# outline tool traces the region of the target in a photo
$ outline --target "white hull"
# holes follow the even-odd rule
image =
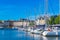
[[[30,28],[28,28],[27,31],[29,32],[33,29]]]
[[[32,30],[29,32],[36,34],[41,34],[42,32],[43,31],[36,30]]]
[[[18,29],[18,27],[12,27],[12,29]]]
[[[0,28],[4,28],[2,27],[0,27]]]
[[[45,31],[41,34],[44,36],[60,36],[60,31]]]

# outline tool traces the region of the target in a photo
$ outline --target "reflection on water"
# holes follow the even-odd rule
[[[0,30],[0,40],[60,40],[60,37],[45,37],[40,35],[34,34],[29,33],[31,32],[27,32],[19,30]]]
[[[42,36],[34,34],[30,34],[31,38],[32,36],[34,40],[43,40]]]
[[[58,40],[58,37],[43,37],[43,40]]]
[[[60,40],[60,37],[46,37],[39,35],[35,34],[31,34],[29,35],[35,39],[33,40]]]

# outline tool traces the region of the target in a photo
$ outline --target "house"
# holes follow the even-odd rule
[[[46,23],[45,18],[43,17],[38,17],[40,18],[36,19],[35,23],[36,21],[36,27],[40,28],[44,28]]]
[[[42,17],[38,18],[36,21],[36,25],[45,25],[45,23],[46,23],[44,18]]]

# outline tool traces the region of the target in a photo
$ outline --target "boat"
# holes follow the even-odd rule
[[[26,31],[29,32],[33,31],[33,29],[34,28],[30,27],[29,28],[28,27]]]
[[[13,28],[11,29],[18,30],[18,27],[11,27]]]
[[[32,31],[31,30],[30,26],[29,29],[28,27],[26,31],[28,32]]]
[[[4,27],[0,27],[0,29],[4,29]]]
[[[57,36],[60,36],[60,30],[57,30],[56,28],[52,30],[49,29],[48,31],[44,31],[42,34],[42,35],[47,37],[47,36],[51,37],[55,36],[53,37]]]
[[[40,29],[37,29],[29,31],[34,34],[41,34],[43,31]]]
[[[0,28],[4,28],[2,27],[0,27]]]

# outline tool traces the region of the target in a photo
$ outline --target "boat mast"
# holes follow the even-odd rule
[[[48,12],[48,0],[45,0],[45,14],[49,13]]]
[[[34,8],[35,18],[35,20],[36,21],[36,8]],[[36,26],[36,22],[35,23],[35,27]]]
[[[60,0],[59,1],[59,15],[60,13]]]
[[[44,6],[45,11],[44,9],[45,12],[44,15],[45,13],[45,20],[46,24],[45,22],[45,27],[47,27],[47,18],[48,14],[47,16],[48,12],[48,0],[43,0],[45,1]]]
[[[59,1],[59,16],[60,14],[60,0]],[[60,23],[60,18],[59,20],[59,25]]]

